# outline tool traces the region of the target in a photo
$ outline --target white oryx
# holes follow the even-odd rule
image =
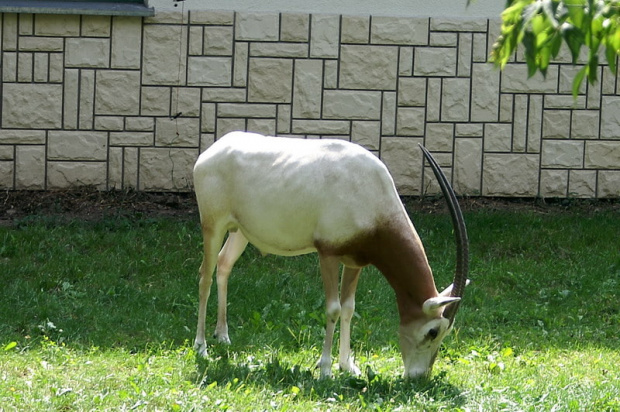
[[[272,137],[243,132],[232,132],[221,138],[200,156],[194,167],[194,181],[204,240],[204,258],[200,268],[199,311],[195,348],[200,355],[206,356],[205,329],[206,308],[214,270],[217,264],[218,315],[215,335],[219,341],[229,343],[227,319],[227,282],[232,268],[249,241],[263,253],[291,256],[317,251],[326,299],[327,328],[323,350],[319,363],[321,377],[331,376],[331,350],[336,321],[341,318],[339,362],[341,370],[359,374],[350,349],[350,326],[355,307],[355,293],[361,269],[370,264],[376,266],[395,291],[400,318],[400,341],[405,377],[417,377],[429,374],[441,342],[450,329],[467,279],[467,236],[460,209],[453,191],[431,155],[422,148],[434,171],[450,206],[457,239],[457,269],[453,285],[438,294],[422,243],[401,202],[392,178],[384,164],[368,151],[355,144],[339,140],[313,140]],[[344,264],[339,298],[339,265]],[[227,232],[229,236],[221,249]]]

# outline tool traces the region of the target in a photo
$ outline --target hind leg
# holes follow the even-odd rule
[[[203,231],[204,253],[203,260],[199,270],[200,274],[199,289],[199,304],[197,329],[194,347],[199,356],[206,357],[207,353],[206,347],[205,332],[206,309],[212,283],[212,278],[216,263],[219,249],[223,239],[224,234],[205,227],[203,225]]]
[[[339,355],[339,365],[341,370],[349,372],[355,375],[360,375],[360,370],[355,364],[351,353],[350,342],[351,320],[355,310],[355,294],[361,270],[361,268],[357,268],[345,267],[343,271],[340,296],[341,310],[341,325]]]
[[[235,263],[243,252],[248,243],[248,241],[240,230],[230,234],[218,256],[217,269],[218,310],[217,323],[214,335],[220,342],[226,343],[230,343],[228,332],[227,317],[227,288],[229,275]]]

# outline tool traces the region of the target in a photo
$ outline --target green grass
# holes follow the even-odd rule
[[[403,381],[397,334],[398,320],[393,292],[375,269],[365,269],[359,284],[353,330],[353,349],[364,376],[357,378],[336,372],[333,380],[319,381],[315,364],[320,355],[324,326],[324,306],[316,255],[293,258],[263,257],[250,247],[236,265],[229,287],[229,322],[232,345],[224,346],[209,338],[209,359],[197,360],[192,349],[197,309],[197,271],[201,258],[201,239],[196,219],[109,217],[93,223],[38,216],[20,220],[16,226],[0,228],[0,411],[27,410],[313,410],[620,411],[620,217],[617,211],[587,212],[569,211],[551,213],[529,210],[503,211],[481,210],[466,213],[471,244],[471,282],[459,313],[455,331],[445,341],[431,380]],[[453,269],[454,249],[449,218],[442,213],[414,216],[440,288],[449,284]],[[213,292],[208,311],[208,332],[214,329],[216,296]]]

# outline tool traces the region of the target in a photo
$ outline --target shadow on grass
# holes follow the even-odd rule
[[[391,407],[403,406],[417,403],[426,404],[430,401],[438,401],[453,408],[458,408],[466,403],[466,398],[461,389],[448,382],[445,371],[435,374],[431,378],[414,380],[384,376],[374,373],[368,366],[364,374],[358,377],[345,373],[336,372],[332,379],[318,379],[318,371],[283,361],[275,354],[265,362],[243,363],[236,359],[231,359],[227,353],[215,358],[204,359],[200,357],[196,358],[196,374],[193,378],[202,388],[225,387],[232,392],[247,387],[266,388],[273,393],[281,393],[312,401],[342,402],[347,403],[358,402],[364,407],[382,404],[389,401]]]

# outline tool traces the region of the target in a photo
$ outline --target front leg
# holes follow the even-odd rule
[[[339,355],[339,365],[341,370],[357,375],[361,374],[359,368],[355,365],[350,346],[350,340],[351,322],[355,309],[355,294],[360,273],[362,268],[357,268],[345,267],[343,271],[341,287],[341,296],[340,300],[341,306],[341,325]]]
[[[324,256],[319,253],[320,267],[324,288],[326,299],[326,312],[327,322],[325,339],[322,354],[319,363],[321,380],[332,376],[331,368],[332,364],[331,357],[331,352],[336,324],[340,315],[341,308],[338,296],[338,277],[339,261],[336,257]]]

